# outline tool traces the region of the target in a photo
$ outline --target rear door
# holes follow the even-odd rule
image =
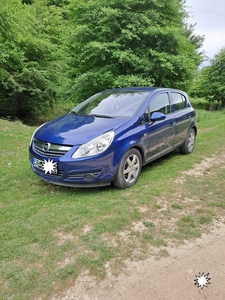
[[[176,120],[174,145],[175,147],[181,145],[185,140],[189,129],[191,124],[191,108],[187,107],[187,101],[186,97],[182,94],[178,92],[171,92],[170,94],[171,106],[173,113],[175,116]]]

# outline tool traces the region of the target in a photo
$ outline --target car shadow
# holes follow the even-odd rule
[[[151,162],[150,162],[142,167],[142,171],[141,174],[147,172],[149,172],[149,168],[153,169],[154,168],[158,166],[160,166],[164,164],[170,160],[170,159],[176,157],[174,156],[178,156],[181,155],[179,149],[176,149],[171,152]]]
[[[119,191],[123,190],[116,187],[113,184],[105,186],[95,187],[71,187],[56,185],[49,183],[40,180],[42,184],[49,187],[49,191],[52,193],[55,191],[59,191],[61,192],[70,194],[70,193],[74,194],[75,193],[84,195],[84,194],[88,195],[99,194],[104,193],[110,190],[113,191]],[[140,177],[142,177],[142,175],[147,173],[154,172],[154,169],[167,163],[171,159],[175,157],[176,156],[181,155],[179,151],[179,149],[175,149],[175,150],[143,166],[141,172]],[[130,188],[137,186],[135,185]]]

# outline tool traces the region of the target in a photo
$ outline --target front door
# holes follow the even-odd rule
[[[148,135],[148,146],[147,161],[153,160],[173,150],[174,145],[175,131],[175,118],[174,114],[170,110],[170,104],[169,100],[168,93],[160,93],[150,100],[149,106],[150,112],[150,117],[153,112],[161,112],[166,115],[166,119],[161,121],[157,121],[153,123],[149,122]]]

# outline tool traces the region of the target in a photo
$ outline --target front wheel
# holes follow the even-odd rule
[[[116,187],[122,188],[126,188],[130,187],[136,183],[139,177],[141,171],[142,165],[142,158],[140,153],[137,149],[133,148],[133,149],[128,150],[120,161],[117,173],[113,183]]]
[[[190,129],[190,130],[187,135],[186,139],[184,143],[180,148],[180,152],[184,154],[189,154],[194,150],[196,134],[194,129]]]

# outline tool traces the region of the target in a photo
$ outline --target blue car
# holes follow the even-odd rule
[[[111,183],[120,188],[128,188],[136,183],[141,172],[142,166],[178,148],[181,153],[188,154],[192,152],[194,148],[197,131],[195,112],[186,93],[179,90],[167,88],[139,87],[141,88],[124,88],[107,90],[96,94],[83,102],[66,114],[48,122],[40,126],[33,134],[29,149],[29,160],[33,171],[45,181],[60,185],[74,187],[90,187],[110,185]]]

